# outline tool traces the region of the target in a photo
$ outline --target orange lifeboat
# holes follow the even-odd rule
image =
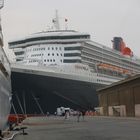
[[[129,71],[125,69],[115,66],[108,64],[100,63],[102,64],[98,64],[98,68],[102,69],[106,69],[118,72],[122,73],[126,73],[124,74],[129,73]]]

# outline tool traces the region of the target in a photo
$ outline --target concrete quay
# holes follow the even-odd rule
[[[140,119],[138,118],[127,118],[107,117],[101,117],[95,116],[97,117],[85,117],[85,120],[81,120],[83,119],[81,118],[80,122],[77,122],[77,117],[71,117],[66,120],[62,117],[44,117],[28,118],[24,121],[23,126],[27,126],[28,128],[24,131],[28,133],[28,135],[18,135],[13,139],[16,140],[66,140],[140,140]]]

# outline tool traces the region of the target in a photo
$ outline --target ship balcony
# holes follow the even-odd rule
[[[24,53],[25,52],[24,49],[20,48],[15,48],[17,49],[13,49],[14,53],[18,53],[23,52]]]
[[[71,60],[77,60],[75,59],[80,60],[81,60],[81,57],[77,56],[72,56],[74,57],[64,57],[64,59]]]
[[[59,43],[74,42],[81,42],[90,40],[88,39],[56,39],[54,40],[40,40],[27,42],[20,44],[14,44],[14,45],[9,43],[9,47],[10,49],[19,48],[25,47],[33,45],[41,44],[50,43]]]
[[[19,55],[14,58],[16,59],[24,59],[24,55]]]
[[[79,50],[68,50],[70,51],[65,50],[64,52],[65,54],[68,53],[68,54],[71,53],[80,53],[81,55],[81,51]]]

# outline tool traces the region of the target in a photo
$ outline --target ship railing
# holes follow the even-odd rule
[[[13,64],[12,67],[13,68],[18,68],[23,70],[23,72],[26,71],[24,72],[32,73],[36,73],[36,70],[38,74],[38,71],[42,72],[46,72],[55,73],[52,75],[54,75],[66,78],[66,77],[71,79],[82,80],[94,83],[107,84],[109,85],[110,84],[114,82],[116,82],[120,80],[121,79],[115,79],[113,76],[110,80],[110,77],[107,77],[97,76],[97,73],[93,73],[90,75],[78,73],[71,73],[67,71],[63,71],[57,70],[57,68],[52,69],[51,67],[50,69],[50,67],[46,69],[46,66],[43,67],[42,65],[42,67],[22,65]]]
[[[66,68],[64,69],[57,66],[52,66],[54,67],[50,66],[32,66],[34,65],[30,66],[32,65],[27,65],[12,63],[11,66],[12,64],[12,68],[17,68],[21,69],[25,70],[24,69],[28,71],[30,71],[30,72],[35,70],[36,71],[49,72],[59,74],[74,75],[72,76],[76,75],[79,76],[77,75],[82,76],[87,78],[88,76],[89,78],[92,77],[92,78],[97,76],[97,73],[85,73],[81,71],[82,72],[76,71],[70,71],[69,69],[67,70]]]
[[[55,43],[53,42],[58,43],[61,42],[59,43],[65,42],[63,43],[68,42],[76,42],[81,41],[81,42],[86,40],[84,39],[78,39],[68,40],[70,39],[63,40],[55,39],[53,40],[41,40],[26,42],[21,43],[23,44],[10,44],[9,42],[9,47],[10,49],[22,47],[25,47],[34,45],[48,43]]]
[[[6,76],[9,75],[10,77],[10,63],[3,49],[3,48],[0,47],[0,62],[3,66],[4,73],[7,73]]]
[[[58,77],[71,79],[76,80],[85,81],[93,83],[98,83],[97,80],[97,73],[95,73],[91,75],[84,74],[78,73],[71,73],[64,71],[59,71],[50,69],[46,69],[46,67],[28,66],[26,65],[12,64],[11,66],[14,72],[15,69],[15,71],[19,70],[26,73],[41,74],[41,75],[44,74],[42,75],[46,74],[45,75],[47,74]]]
[[[109,79],[113,79],[122,80],[123,78],[124,77],[120,77],[113,75],[108,75],[103,73],[99,73],[99,71],[97,75],[100,77],[104,77]]]
[[[94,41],[91,41],[86,43],[97,46],[101,49],[108,50],[110,52],[112,52],[112,49],[114,53],[118,54],[118,55],[122,54],[116,50],[113,49],[106,46],[101,44]]]
[[[58,74],[74,75],[78,75],[76,76],[80,75],[81,76],[82,74],[83,78],[85,75],[86,79],[88,76],[90,79],[90,76],[92,80],[94,78],[92,77],[97,77],[102,79],[106,79],[106,80],[111,78],[112,80],[116,79],[114,80],[120,80],[123,78],[121,77],[116,77],[112,75],[111,77],[111,75],[107,75],[96,72],[89,72],[79,71],[81,72],[74,70],[76,69],[71,69],[71,70],[67,67],[53,66],[55,65],[51,66],[35,66],[31,65],[33,66],[30,65],[26,66],[28,65],[19,64],[13,64],[15,63],[11,64],[14,66],[14,65],[18,68],[23,68],[23,69],[27,68],[26,69],[28,68],[30,70],[34,70],[48,72],[52,72]]]
[[[136,56],[132,57],[128,57],[130,58],[124,57],[119,58],[122,60],[126,60],[128,62],[129,60],[129,64],[131,62],[136,64],[140,64],[140,58],[139,58]]]

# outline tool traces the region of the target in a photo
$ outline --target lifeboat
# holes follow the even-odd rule
[[[105,69],[117,72],[125,74],[128,74],[130,72],[128,70],[115,66],[108,64],[101,63],[101,64],[96,65],[99,67],[97,68],[104,69]]]

